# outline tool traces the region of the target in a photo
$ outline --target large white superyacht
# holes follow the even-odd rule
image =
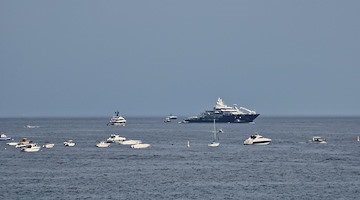
[[[117,110],[115,113],[116,115],[112,117],[108,124],[106,125],[110,126],[108,125],[121,126],[125,126],[126,122],[125,118],[121,116],[119,116],[119,112]]]

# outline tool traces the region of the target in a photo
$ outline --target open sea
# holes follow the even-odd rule
[[[180,118],[170,123],[164,123],[162,117],[127,117],[126,127],[105,126],[111,118],[0,118],[0,130],[17,141],[27,138],[41,145],[48,141],[55,143],[55,147],[51,149],[42,148],[40,152],[23,152],[12,146],[8,146],[4,140],[0,142],[1,159],[0,168],[0,200],[15,199],[327,199],[360,199],[360,143],[356,140],[360,133],[360,117],[329,118],[319,117],[260,117],[255,120],[256,124],[231,124],[217,123],[217,128],[223,129],[224,133],[219,134],[221,145],[217,147],[207,147],[213,137],[213,124],[179,124]],[[113,143],[107,148],[95,148],[97,142],[108,138],[112,134],[118,134],[129,139],[137,139],[152,145],[148,149],[133,149],[128,146]],[[272,139],[272,143],[264,146],[243,145],[243,141],[255,132]],[[314,136],[321,136],[327,138],[327,144],[315,144],[306,142]],[[64,147],[63,142],[71,138],[78,144],[74,147]],[[25,128],[26,125],[41,126],[38,128]],[[188,139],[191,147],[186,146]]]

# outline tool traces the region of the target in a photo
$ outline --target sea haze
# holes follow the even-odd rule
[[[2,156],[0,168],[0,199],[178,199],[357,199],[359,195],[360,181],[360,142],[355,141],[360,134],[360,117],[339,118],[279,117],[260,117],[252,124],[217,124],[217,128],[222,128],[225,132],[219,134],[221,146],[213,148],[206,146],[212,139],[213,124],[178,124],[179,119],[170,123],[163,123],[164,118],[154,117],[141,118],[137,117],[129,118],[125,127],[105,126],[110,118],[0,118],[0,130],[18,142],[25,137],[40,144],[50,141],[55,143],[54,149],[43,149],[39,152],[27,153],[1,142],[0,149]],[[147,149],[132,149],[127,146],[112,143],[109,148],[95,148],[96,142],[107,139],[111,134],[119,134],[130,139],[139,139],[152,145]],[[244,146],[243,141],[255,132],[272,139],[272,144],[265,146]],[[328,144],[314,144],[306,142],[314,136],[322,136],[328,139]],[[78,144],[74,147],[65,147],[62,142],[71,139]],[[25,128],[24,125],[36,125],[40,128]],[[189,139],[190,147],[186,145]]]

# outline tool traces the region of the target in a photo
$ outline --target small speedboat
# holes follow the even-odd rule
[[[309,142],[314,143],[327,143],[327,142],[326,138],[320,137],[318,136],[313,137],[310,141],[309,139]]]
[[[165,123],[170,122],[171,122],[171,119],[168,117],[167,116],[164,120]]]
[[[109,147],[110,143],[107,143],[106,141],[102,141],[96,144],[97,147],[102,147],[100,148],[105,147]]]
[[[107,139],[107,142],[113,143],[114,142],[125,141],[126,139],[126,138],[119,135],[113,134]]]
[[[11,140],[11,137],[6,136],[8,135],[2,134],[0,136],[0,141],[4,141]]]
[[[216,140],[213,140],[212,142],[207,145],[210,147],[218,147],[220,144],[221,143]]]
[[[142,141],[140,140],[128,140],[124,141],[120,141],[119,144],[126,145],[133,145],[142,143]]]
[[[129,147],[137,149],[147,148],[151,146],[150,144],[134,144]]]
[[[26,145],[27,146],[21,148],[21,151],[26,152],[38,152],[41,148],[38,144],[34,143],[33,143]]]
[[[64,144],[66,146],[72,147],[76,145],[75,141],[74,143],[73,140],[67,140],[69,141],[65,141]]]
[[[272,140],[268,138],[266,138],[258,134],[254,134],[256,135],[251,135],[249,138],[244,141],[244,145],[268,145]]]
[[[48,142],[42,146],[45,148],[53,148],[55,144],[53,143]]]

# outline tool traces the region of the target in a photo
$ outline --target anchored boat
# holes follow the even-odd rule
[[[119,112],[117,110],[115,113],[116,115],[112,117],[108,124],[106,125],[110,126],[108,125],[121,126],[125,126],[126,122],[125,118],[121,116],[119,116]]]
[[[226,105],[221,98],[218,98],[217,102],[213,109],[211,110],[207,110],[199,115],[197,116],[193,116],[183,120],[182,123],[191,123],[212,122],[215,118],[217,122],[234,123],[247,123],[254,122],[252,121],[260,115],[261,114],[257,114],[255,111],[242,107],[238,108],[236,104],[235,104],[231,107]]]
[[[258,134],[254,134],[256,135],[251,135],[249,138],[244,141],[244,145],[268,145],[272,140],[268,138],[266,138]]]

